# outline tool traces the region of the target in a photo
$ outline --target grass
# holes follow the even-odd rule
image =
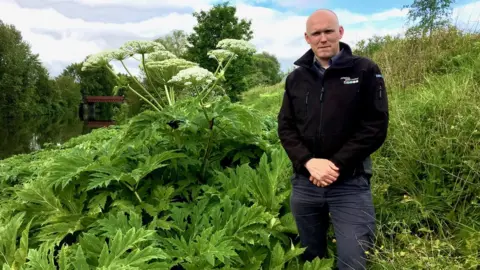
[[[479,35],[466,35],[450,29],[436,33],[433,37],[412,39],[382,38],[360,48],[357,53],[373,58],[382,69],[387,80],[391,121],[387,140],[381,149],[374,154],[374,174],[372,184],[378,224],[376,249],[370,255],[371,269],[478,269],[480,265],[480,108],[480,40]],[[244,103],[271,115],[275,115],[280,107],[283,91],[283,84],[269,87],[258,87],[244,94]]]

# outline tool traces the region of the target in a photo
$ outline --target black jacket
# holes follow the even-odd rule
[[[344,50],[335,61],[324,73],[323,78],[313,66],[314,55],[312,50],[308,51],[293,64],[299,66],[286,77],[284,99],[278,115],[278,135],[283,146],[292,163],[294,172],[310,176],[304,165],[311,158],[327,158],[340,168],[340,177],[362,172],[371,173],[370,155],[378,149],[386,139],[388,123],[388,103],[384,80],[378,66],[372,61],[366,58],[352,55],[352,51],[347,44],[340,42],[340,49]]]

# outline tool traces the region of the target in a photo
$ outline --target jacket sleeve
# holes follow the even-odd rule
[[[293,165],[295,170],[300,170],[305,164],[309,160],[314,157],[313,155],[304,144],[295,123],[295,118],[294,111],[290,96],[290,88],[289,79],[288,76],[285,85],[285,89],[282,104],[277,118],[278,122],[278,135],[282,145],[290,159]]]
[[[330,159],[335,165],[341,169],[346,167],[351,168],[362,161],[380,148],[386,139],[389,119],[388,108],[388,100],[383,76],[379,67],[373,63],[371,67],[366,73],[365,88],[361,90],[365,92],[364,106],[364,113],[356,131],[348,141]]]

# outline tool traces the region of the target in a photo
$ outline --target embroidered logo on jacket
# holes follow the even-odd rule
[[[359,83],[359,78],[342,77],[341,77],[340,79],[344,81],[344,84],[354,84]]]

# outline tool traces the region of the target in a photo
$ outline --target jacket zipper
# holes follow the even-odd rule
[[[379,87],[379,91],[377,92],[379,92],[378,96],[379,94],[379,99],[380,99],[384,98],[382,97],[382,93],[383,89],[381,85]]]
[[[322,146],[322,142],[320,134],[321,134],[323,118],[323,102],[325,90],[324,86],[325,76],[327,70],[325,70],[321,82],[322,87],[321,89],[319,101],[320,101],[320,121],[319,126],[316,130],[315,142],[316,140],[320,141],[317,143],[315,143],[315,148]],[[321,153],[322,152],[317,149],[315,149],[316,151],[314,152],[318,152],[317,151]],[[318,155],[314,154],[315,157],[318,157],[316,156]]]
[[[322,79],[321,84],[322,86],[320,96],[320,122],[319,127],[317,130],[317,135],[321,135],[323,120],[323,102],[325,91],[325,89],[324,84],[326,75],[328,68],[326,71],[325,69]]]
[[[305,117],[308,117],[308,101],[309,93],[311,92],[308,91],[306,95],[305,102],[306,108],[306,112]]]

